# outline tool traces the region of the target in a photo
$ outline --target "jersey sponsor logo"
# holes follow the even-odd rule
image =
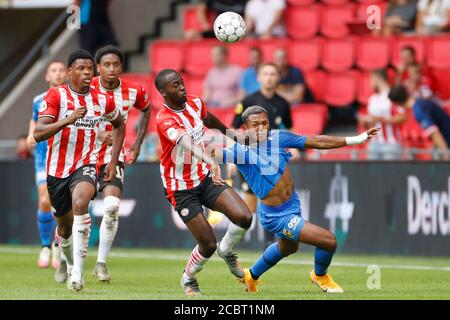
[[[79,118],[73,125],[76,127],[81,127],[87,129],[94,129],[101,120],[102,119],[97,118],[95,119],[83,118]]]
[[[183,208],[180,212],[181,215],[185,217],[189,214],[189,209],[187,208]]]
[[[44,100],[40,103],[39,110],[37,111],[41,112],[44,112],[47,108],[47,104],[45,100]]]
[[[100,112],[100,106],[98,105],[93,105],[94,111],[96,112]]]

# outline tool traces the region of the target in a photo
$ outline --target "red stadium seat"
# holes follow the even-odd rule
[[[193,41],[186,44],[186,51],[184,52],[185,58],[185,71],[190,74],[195,75],[205,75],[212,66],[211,57],[211,50],[214,44],[218,43],[210,40],[200,40],[198,41]]]
[[[241,41],[227,46],[229,53],[229,61],[230,63],[238,65],[244,68],[248,67],[249,63],[250,50],[253,43],[254,42],[248,41]]]
[[[149,92],[151,103],[153,108],[159,109],[163,106],[164,102],[163,98],[154,85],[150,86]],[[152,84],[154,80],[153,76],[150,81],[151,81]]]
[[[210,108],[207,110],[216,116],[216,117],[222,121],[222,123],[229,127],[231,127],[235,116],[235,107],[228,107],[226,108]]]
[[[447,35],[443,36],[428,37],[427,41],[427,63],[429,67],[436,68],[446,68],[450,67],[450,36]]]
[[[423,63],[424,59],[424,37],[408,36],[401,36],[399,37],[393,37],[391,43],[392,41],[392,57],[391,62],[393,66],[397,67],[400,62],[400,56],[402,48],[406,46],[410,46],[414,48],[416,52],[417,62]]]
[[[149,49],[149,60],[151,68],[151,71],[155,74],[163,69],[168,68],[177,70],[181,70],[184,62],[183,57],[183,42],[177,41],[159,40],[151,43]]]
[[[290,37],[296,39],[303,39],[310,38],[314,37],[317,33],[319,29],[320,18],[322,6],[315,3],[314,5],[302,7],[293,7],[286,11],[286,22],[287,32]]]
[[[341,107],[347,106],[355,100],[358,77],[359,74],[355,71],[348,71],[350,72],[336,73],[328,73],[325,84],[325,102],[329,105],[337,107]]]
[[[271,39],[269,40],[261,40],[257,42],[257,46],[259,47],[262,52],[263,61],[273,61],[273,55],[276,49],[281,48],[287,49],[288,45],[288,41],[284,39]]]
[[[149,96],[154,87],[153,78],[149,75],[151,74],[139,73],[126,73],[121,75],[122,78],[131,81],[141,84],[145,89],[148,95],[149,93]]]
[[[296,105],[292,106],[292,110],[294,110],[300,108],[304,111],[313,112],[320,114],[323,123],[323,127],[325,126],[328,120],[328,108],[325,104],[319,103],[303,103]]]
[[[321,2],[326,4],[327,5],[341,5],[346,4],[350,2],[350,0],[321,0]]]
[[[189,95],[193,95],[195,96],[202,97],[204,88],[203,85],[204,81],[204,77],[203,76],[193,75],[191,76],[187,75],[183,75],[183,77],[185,84],[186,90]]]
[[[442,99],[450,99],[450,68],[441,69],[437,68],[434,68],[429,70],[434,85],[439,97]]]
[[[300,106],[301,107],[293,108],[292,111],[293,127],[295,132],[299,134],[310,135],[316,135],[322,133],[324,127],[324,123],[322,115],[320,112],[310,109],[304,109]]]
[[[324,42],[322,49],[322,66],[326,69],[330,71],[345,71],[351,69],[354,63],[354,44],[352,39],[344,39],[340,40],[334,39],[329,40]]]
[[[315,2],[317,0],[287,0],[287,4],[290,6],[302,6],[309,5]]]
[[[373,90],[371,84],[370,73],[366,72],[360,75],[358,84],[357,99],[359,103],[366,105],[368,102],[369,97],[373,94]]]
[[[389,63],[390,51],[390,42],[389,38],[383,37],[379,37],[363,36],[358,39],[356,45],[356,64],[361,68],[367,70],[371,70],[379,68],[383,68],[387,67]]]
[[[325,88],[324,83],[325,85],[326,76],[325,72],[320,70],[316,70],[314,71],[306,72],[305,74],[305,78],[307,85],[312,92],[317,102],[318,101],[324,101],[325,95]]]
[[[341,38],[349,35],[349,31],[347,23],[353,20],[355,8],[353,4],[345,4],[347,5],[331,6],[325,6],[322,11],[321,16],[320,30],[323,35],[332,38]]]
[[[321,47],[322,43],[321,39],[312,39],[305,41],[303,40],[291,41],[290,45],[288,49],[290,63],[298,67],[303,71],[311,71],[316,69],[320,63],[321,51]]]
[[[186,8],[183,14],[183,30],[185,31],[190,30],[201,31],[201,25],[198,19],[196,11],[196,7],[188,7],[190,8]],[[214,12],[210,11],[208,11],[207,15],[208,21],[212,29],[215,17],[216,16]]]

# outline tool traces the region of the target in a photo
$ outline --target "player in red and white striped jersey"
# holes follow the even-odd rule
[[[171,69],[165,69],[158,74],[155,80],[155,85],[165,100],[164,107],[158,113],[156,122],[158,134],[162,145],[161,170],[161,176],[167,198],[195,238],[198,244],[194,249],[182,275],[181,283],[186,295],[199,295],[200,291],[195,275],[200,271],[217,248],[219,256],[224,259],[232,273],[239,278],[243,278],[243,270],[233,250],[234,246],[242,239],[252,222],[252,216],[248,208],[239,195],[220,178],[220,168],[209,154],[203,151],[204,144],[203,139],[204,127],[218,129],[221,133],[226,134],[227,129],[215,116],[208,112],[202,100],[196,97],[187,96],[183,80],[178,72]],[[229,218],[231,222],[223,239],[216,246],[216,240],[213,230],[203,214],[203,206],[222,212]]]
[[[69,278],[67,282],[68,288],[75,291],[81,290],[84,284],[83,277],[83,266],[87,251],[91,226],[91,222],[88,210],[89,203],[96,193],[97,176],[96,172],[97,152],[95,148],[95,143],[100,122],[104,116],[113,126],[113,150],[110,165],[105,171],[105,180],[111,180],[116,174],[116,167],[123,142],[125,127],[120,113],[109,96],[89,88],[94,74],[94,59],[87,51],[77,50],[70,55],[68,60],[69,80],[68,84],[52,88],[48,91],[40,107],[38,122],[34,132],[34,137],[37,142],[49,139],[48,144],[47,171],[47,184],[52,206],[52,210],[58,225],[55,236],[61,248],[68,267]]]
[[[139,154],[147,129],[151,113],[150,102],[148,95],[142,85],[121,78],[122,68],[124,57],[120,49],[111,45],[99,49],[95,56],[96,67],[100,76],[93,79],[91,87],[111,97],[117,108],[121,112],[123,120],[126,124],[129,110],[133,107],[142,111],[136,140],[132,145],[127,162],[130,164],[135,162]],[[99,191],[103,192],[104,200],[104,213],[100,229],[100,235],[97,262],[92,274],[101,282],[110,282],[111,278],[106,267],[106,260],[118,229],[120,200],[123,188],[125,155],[124,148],[122,148],[116,170],[117,174],[110,182],[99,180]],[[97,148],[99,152],[97,166],[100,178],[102,176],[107,164],[111,161],[112,147],[112,127],[107,121],[101,121],[97,143]]]
[[[372,139],[368,145],[368,158],[374,160],[389,160],[400,159],[402,154],[401,125],[407,120],[405,112],[398,106],[394,104],[389,100],[388,95],[390,91],[390,86],[387,73],[385,69],[380,69],[371,71],[371,82],[374,92],[370,97],[368,102],[367,115],[359,117],[360,123],[367,128],[375,126],[381,128],[380,133]]]

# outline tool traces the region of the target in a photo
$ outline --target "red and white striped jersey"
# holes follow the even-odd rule
[[[87,94],[80,94],[71,90],[69,86],[66,84],[48,90],[39,110],[39,118],[46,117],[51,117],[56,122],[68,117],[74,110],[80,107],[87,107],[87,114],[74,123],[64,128],[48,140],[47,163],[47,174],[59,178],[65,178],[84,165],[97,163],[97,153],[95,149],[95,144],[100,123],[104,117],[110,121],[114,120],[120,115],[111,98],[92,89]]]
[[[96,77],[92,80],[91,87],[98,91],[111,97],[115,104],[117,109],[120,110],[123,120],[126,124],[128,116],[128,113],[132,106],[140,110],[144,110],[149,106],[150,100],[148,95],[142,85],[129,81],[126,79],[120,79],[120,84],[115,90],[106,90],[101,84],[100,77]],[[98,160],[97,165],[99,167],[111,161],[112,147],[102,143],[101,139],[97,139],[96,144],[96,148],[98,152]],[[102,121],[100,124],[100,131],[112,131],[112,125],[107,121]],[[123,146],[119,157],[119,161],[124,162],[126,157]]]
[[[199,145],[204,148],[203,136],[204,130],[203,120],[207,117],[207,110],[202,100],[196,97],[188,96],[183,110],[172,110],[166,104],[158,113],[156,119],[156,125],[162,148],[162,155],[160,163],[161,176],[163,185],[170,197],[174,191],[191,189],[199,185],[209,172],[210,166],[202,162],[190,154],[184,153],[182,147],[177,145],[179,139],[187,133],[191,136],[195,144]]]
[[[394,104],[392,104],[388,97],[389,90],[385,90],[385,91],[378,93],[373,94],[369,99],[368,104],[368,113],[369,115],[387,118],[391,118],[396,115],[404,113],[404,110],[400,107]],[[401,138],[401,124],[394,124],[378,122],[375,125],[381,129],[381,133],[377,135],[370,141],[378,143],[402,143]]]

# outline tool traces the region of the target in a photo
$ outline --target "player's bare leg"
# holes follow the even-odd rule
[[[251,227],[252,219],[253,217],[246,204],[238,194],[230,188],[222,192],[214,204],[214,210],[224,213],[232,223],[229,224],[228,229],[222,240],[219,242],[217,251],[219,256],[226,262],[232,274],[238,278],[242,279],[244,276],[244,271],[239,262],[237,256],[233,251],[234,247],[240,242],[245,235],[246,231]]]
[[[84,261],[86,257],[91,228],[91,221],[88,209],[89,204],[94,195],[96,190],[93,184],[84,181],[77,184],[72,193],[73,223],[72,229],[73,247],[73,268],[68,283],[68,288],[75,291],[78,291],[82,289],[84,285],[83,277]]]
[[[343,289],[331,278],[327,271],[328,267],[330,264],[334,253],[337,247],[336,236],[329,231],[323,228],[307,222],[306,221],[299,235],[299,241],[316,246],[314,255],[315,259],[315,265],[314,270],[311,271],[310,276],[311,281],[320,287],[324,292],[331,293],[342,293]]]
[[[106,266],[107,258],[116,234],[117,232],[119,220],[119,211],[121,192],[119,187],[112,185],[108,185],[103,189],[104,199],[104,213],[100,228],[100,236],[98,252],[97,262],[93,271],[93,274],[100,282],[109,283],[111,279]]]
[[[72,233],[73,217],[73,213],[74,212],[70,211],[60,217],[55,217],[57,223],[57,227],[55,231],[55,239],[58,244],[61,251],[61,262],[55,272],[55,281],[58,283],[64,283],[67,281],[68,277],[71,272],[73,265]]]
[[[38,192],[38,212],[37,216],[39,233],[42,246],[37,263],[38,267],[42,268],[46,268],[49,266],[51,258],[51,243],[52,245],[51,236],[52,230],[54,227],[54,223],[53,216],[51,212],[51,205],[48,193],[46,184],[42,184],[37,186]]]
[[[201,271],[209,259],[214,253],[216,249],[216,239],[213,230],[203,214],[204,213],[200,213],[186,223],[187,228],[189,229],[198,244],[192,252],[181,279],[181,283],[186,295],[194,296],[201,294],[197,280],[194,275]]]

